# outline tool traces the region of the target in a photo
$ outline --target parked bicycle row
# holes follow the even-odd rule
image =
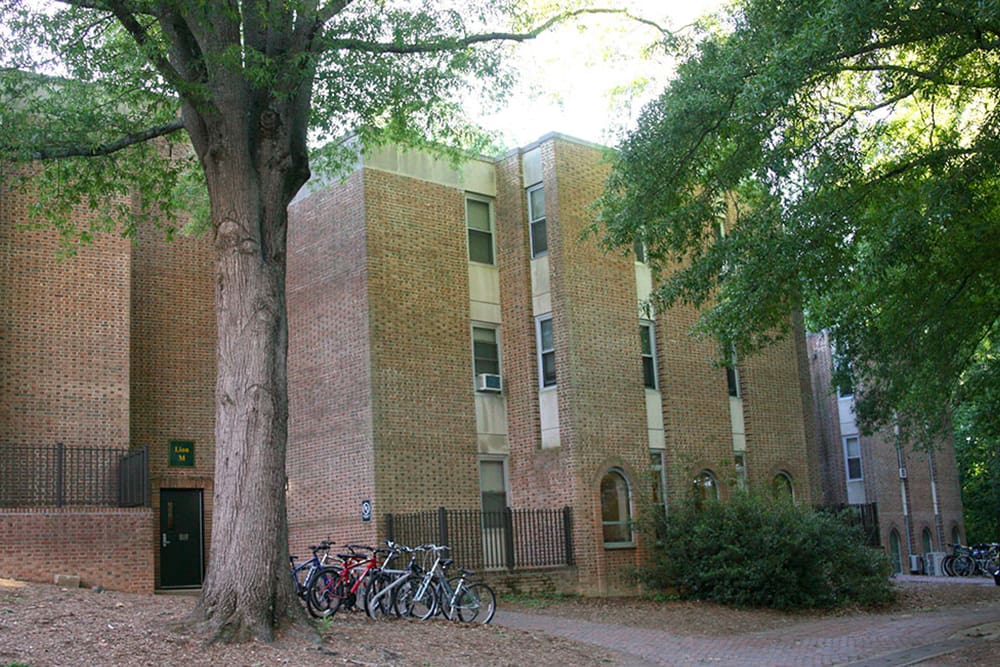
[[[948,576],[993,576],[1000,568],[1000,553],[998,553],[998,543],[988,543],[969,546],[958,544],[949,544],[953,552],[945,556],[941,563],[941,567]]]
[[[372,619],[379,620],[390,616],[429,619],[438,616],[457,621],[487,623],[492,620],[496,607],[496,598],[492,589],[484,582],[476,581],[474,571],[459,568],[457,576],[448,574],[454,563],[448,556],[449,546],[431,544],[410,547],[387,540],[385,549],[355,544],[344,545],[334,554],[335,546],[325,541],[310,548],[313,557],[300,563],[291,558],[291,573],[297,592],[314,618],[330,617],[342,609],[363,611]]]

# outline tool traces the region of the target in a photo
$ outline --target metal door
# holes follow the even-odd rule
[[[202,489],[165,489],[160,491],[160,584],[162,588],[201,587],[204,571],[203,536],[203,516]]]

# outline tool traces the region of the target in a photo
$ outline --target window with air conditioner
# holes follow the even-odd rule
[[[472,330],[473,348],[473,370],[475,378],[476,391],[483,392],[500,392],[502,388],[501,384],[500,363],[500,351],[498,331],[495,327],[474,326]]]

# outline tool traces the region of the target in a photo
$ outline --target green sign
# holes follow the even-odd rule
[[[190,441],[170,441],[169,448],[169,466],[174,467],[194,467],[194,442]]]

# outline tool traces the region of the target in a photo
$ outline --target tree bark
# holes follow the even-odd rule
[[[276,631],[307,623],[289,576],[285,464],[287,440],[287,316],[285,294],[287,205],[309,174],[303,138],[294,136],[293,109],[237,92],[216,116],[185,108],[186,124],[207,176],[215,234],[217,347],[215,482],[209,567],[193,622],[214,641],[274,640]]]

